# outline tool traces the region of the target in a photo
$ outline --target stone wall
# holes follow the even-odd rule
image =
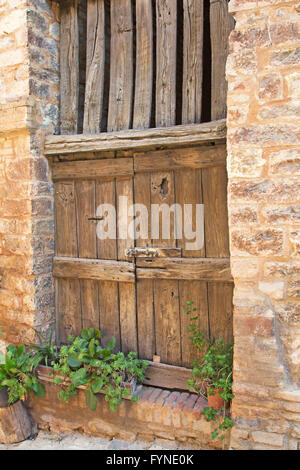
[[[232,437],[232,447],[240,449],[289,448],[293,449],[300,448],[300,214],[300,150],[300,1],[261,0],[257,1],[231,0],[230,8],[236,20],[236,26],[230,37],[230,53],[227,66],[227,76],[229,84],[228,107],[228,164],[229,184],[228,188],[232,271],[235,281],[234,306],[234,333],[235,339],[234,384],[235,399],[233,405],[233,411],[236,422]]]
[[[3,335],[2,340],[13,342],[25,341],[33,337],[32,326],[46,331],[53,324],[54,314],[54,293],[52,277],[52,261],[54,246],[53,196],[52,186],[49,180],[47,160],[43,156],[43,137],[45,133],[53,133],[56,129],[58,118],[59,78],[58,42],[59,38],[58,9],[57,3],[45,0],[0,0],[0,254],[0,323]]]

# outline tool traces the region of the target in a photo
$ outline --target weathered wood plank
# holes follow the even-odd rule
[[[151,362],[146,372],[146,377],[144,383],[146,385],[162,388],[165,388],[169,390],[175,390],[190,391],[187,384],[188,380],[191,379],[191,369],[187,369],[187,368],[158,363]]]
[[[181,341],[182,359],[182,365],[186,367],[193,367],[193,360],[197,358],[201,358],[201,354],[194,346],[190,338],[191,335],[188,331],[188,327],[190,323],[190,319],[185,310],[187,301],[194,302],[193,307],[198,310],[192,314],[191,317],[198,317],[196,323],[200,330],[205,332],[209,332],[208,302],[207,297],[207,283],[200,281],[192,281],[179,281],[180,301]]]
[[[55,196],[56,238],[55,242],[56,252],[59,256],[65,256],[78,257],[78,252],[76,222],[76,209],[75,186],[73,181],[68,183],[57,183],[55,186]],[[68,279],[56,279],[56,303],[57,325],[57,332],[58,340],[63,342],[66,341],[69,334],[77,334],[81,329],[81,317],[80,288],[78,280]]]
[[[134,283],[135,279],[134,272],[134,267],[132,263],[108,260],[97,260],[78,258],[54,257],[53,276],[57,278],[86,279],[117,281],[119,282]]]
[[[234,27],[234,19],[228,12],[228,0],[210,0],[210,26],[211,36],[212,58],[212,81],[211,120],[226,118],[227,82],[225,76],[226,61],[228,56],[228,38],[230,33]]]
[[[205,146],[177,149],[171,149],[160,151],[153,151],[142,153],[134,153],[134,172],[146,172],[158,170],[177,170],[185,168],[191,168],[195,169],[200,168],[220,166],[225,166],[227,154],[225,145],[219,145],[215,146]]]
[[[153,75],[153,28],[152,5],[152,0],[140,0],[136,2],[136,67],[135,90],[133,125],[134,129],[145,128],[149,128],[151,123],[152,97]]]
[[[99,133],[102,116],[103,108],[104,78],[105,68],[105,17],[104,0],[88,0],[87,7],[87,47],[86,70],[86,80],[85,97],[84,114],[83,133]]]
[[[210,328],[209,326],[211,339],[223,338],[226,343],[233,341],[233,306],[232,302],[233,294],[233,284],[212,282],[208,284],[209,319]]]
[[[119,309],[119,301],[118,282],[102,281],[99,284],[100,323],[100,328],[103,334],[103,341],[106,342],[113,335],[116,339],[116,349],[120,350],[121,345],[120,340]],[[116,197],[116,184],[114,180],[112,181],[96,181],[96,203],[97,207],[103,204],[108,204],[115,207]],[[117,243],[116,239],[117,221],[115,217],[114,221],[114,239],[107,238],[104,240],[97,238],[97,256],[99,259],[110,260],[117,260]],[[116,213],[112,216],[116,217]]]
[[[229,239],[228,218],[227,195],[227,174],[226,167],[220,167],[216,168],[206,168],[202,170],[203,197],[203,201],[205,209],[205,232],[206,256],[210,258],[225,258],[229,256]]]
[[[176,124],[176,69],[177,47],[177,0],[158,0],[156,3],[157,35],[156,66],[157,71],[156,76],[156,127],[164,127]]]
[[[60,55],[61,71],[60,94],[61,98],[60,115],[60,129],[62,134],[76,134],[78,131],[78,117],[79,95],[79,40],[78,17],[78,0],[67,0],[62,3],[60,12],[61,16],[61,42]]]
[[[158,258],[151,261],[147,261],[140,259],[136,259],[137,271],[137,279],[167,279],[190,280],[205,280],[226,281],[231,282],[232,280],[230,269],[230,263],[229,259],[221,259],[203,258],[199,259],[195,258]]]
[[[97,256],[97,246],[95,224],[90,220],[95,214],[95,181],[79,181],[75,183],[76,193],[76,209],[77,225],[78,247],[78,252],[79,258],[95,259]],[[81,303],[82,319],[82,326],[85,328],[99,328],[99,314],[98,291],[98,282],[90,280],[80,280]]]
[[[135,150],[172,147],[179,147],[210,142],[225,141],[226,137],[226,119],[222,120],[208,123],[198,124],[182,125],[170,127],[139,130],[128,130],[116,132],[111,132],[94,135],[75,135],[69,136],[65,135],[57,136],[47,136],[45,140],[45,155],[56,155],[72,153],[76,153],[135,149]]]
[[[116,131],[131,128],[131,120],[133,96],[133,28],[132,5],[131,0],[111,0],[111,55],[110,88],[108,118],[108,131]]]
[[[12,444],[21,442],[27,439],[32,435],[34,431],[32,422],[26,409],[21,400],[19,400],[11,406],[0,408],[0,443],[5,444]]]
[[[52,174],[53,180],[82,179],[98,179],[107,178],[112,179],[115,177],[122,177],[134,174],[133,173],[133,159],[121,158],[119,159],[111,159],[91,160],[73,161],[54,163],[52,167]]]
[[[181,365],[181,352],[180,329],[179,300],[178,281],[163,280],[159,279],[154,281],[154,300],[155,322],[156,350],[156,355],[160,356],[163,363],[175,365]]]
[[[201,258],[205,256],[204,231],[203,221],[201,219],[203,208],[196,206],[203,203],[202,194],[201,169],[197,168],[193,169],[189,168],[184,170],[175,172],[176,203],[182,207],[182,214],[183,224],[182,237],[177,242],[178,246],[182,248],[182,256],[188,258]],[[203,237],[201,237],[201,232],[202,231]],[[199,245],[197,248],[197,242]]]
[[[183,57],[183,84],[182,123],[197,123],[201,122],[202,103],[202,81],[203,71],[202,67],[203,45],[203,0],[183,0],[184,18],[184,34]]]

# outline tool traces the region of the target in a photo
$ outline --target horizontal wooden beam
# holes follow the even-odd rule
[[[149,362],[149,366],[146,371],[145,376],[144,385],[157,387],[161,388],[165,388],[169,390],[191,391],[188,386],[188,380],[191,379],[191,369],[159,363]],[[53,383],[53,369],[45,366],[38,366],[37,371],[38,379],[44,382],[48,382]],[[84,385],[77,388],[85,389]],[[137,392],[141,391],[139,386],[137,391]]]
[[[210,167],[225,166],[227,154],[225,145],[208,146],[204,146],[179,149],[171,149],[160,151],[151,151],[143,153],[134,154],[134,172],[143,172],[161,170],[175,170],[183,168],[201,168]]]
[[[132,263],[106,260],[84,259],[76,258],[54,257],[53,276],[57,278],[88,279],[94,280],[113,281],[134,283],[135,281],[134,265]]]
[[[111,158],[113,159],[90,160],[78,161],[60,162],[52,164],[52,177],[54,181],[58,180],[73,179],[95,179],[99,178],[103,179],[107,178],[124,177],[133,175],[133,160],[129,158],[121,158],[117,159]]]
[[[150,362],[149,368],[146,370],[144,383],[145,385],[168,389],[169,390],[175,390],[190,391],[188,386],[188,382],[191,378],[191,369],[187,369],[187,368],[158,363]]]
[[[155,258],[152,260],[146,261],[140,259],[136,260],[137,268],[137,279],[161,279],[184,280],[201,280],[210,281],[231,282],[233,281],[230,270],[230,263],[229,259],[225,259],[195,258],[191,259],[177,258],[167,258],[163,259]]]
[[[135,150],[172,147],[181,147],[187,145],[202,144],[207,142],[224,141],[226,138],[226,119],[202,124],[181,125],[163,128],[157,128],[142,130],[130,130],[89,135],[87,134],[73,135],[47,136],[45,143],[45,155],[56,155],[72,153],[93,152],[131,149]]]

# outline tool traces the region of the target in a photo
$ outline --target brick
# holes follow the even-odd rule
[[[247,178],[252,176],[257,177],[261,176],[263,169],[266,164],[266,160],[262,156],[262,149],[252,148],[244,148],[240,147],[238,148],[234,148],[228,153],[229,169],[229,174],[231,178],[236,177],[241,177],[246,176]]]
[[[300,72],[296,72],[286,76],[286,80],[288,89],[288,96],[293,99],[300,99]]]
[[[235,323],[235,334],[243,336],[251,335],[256,336],[271,337],[273,334],[274,323],[272,319],[266,318],[258,318],[246,317],[242,319],[240,318],[235,318],[234,325]]]
[[[298,47],[296,48],[292,48],[284,50],[279,49],[281,50],[276,51],[271,54],[270,64],[276,66],[284,66],[297,65],[299,64],[300,54],[300,48]]]
[[[257,95],[260,102],[264,102],[281,99],[283,98],[283,80],[280,74],[272,73],[274,74],[268,74],[263,76],[259,78],[259,84],[258,91]]]
[[[266,230],[255,232],[248,234],[243,231],[236,231],[232,231],[231,237],[232,249],[232,253],[245,253],[253,255],[274,255],[282,253],[283,249],[283,234],[281,230]]]
[[[284,436],[273,433],[268,433],[261,431],[256,431],[252,432],[252,437],[254,441],[259,443],[266,444],[272,446],[281,448],[283,445],[283,437]]]
[[[288,175],[293,176],[300,175],[300,150],[296,149],[290,149],[286,150],[281,150],[276,152],[272,152],[269,156],[270,166],[270,173],[276,175],[284,176]]]

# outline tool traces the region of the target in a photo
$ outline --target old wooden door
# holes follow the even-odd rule
[[[199,325],[213,337],[224,337],[227,342],[232,339],[232,288],[229,265],[226,189],[226,147],[222,144],[141,152],[120,152],[115,155],[99,154],[103,158],[72,161],[57,161],[53,166],[53,177],[55,181],[56,215],[56,257],[54,265],[54,274],[57,279],[57,307],[59,323],[60,341],[66,341],[68,334],[78,334],[82,327],[99,327],[104,331],[105,339],[112,335],[116,337],[118,346],[125,352],[138,351],[140,357],[151,360],[155,356],[159,356],[162,363],[180,366],[190,366],[195,355],[187,331],[187,316],[184,310],[186,301],[194,301],[199,315]],[[170,239],[162,238],[162,217],[157,235],[151,221],[151,207],[155,204],[170,207],[178,203],[184,209],[184,204],[192,205],[192,227],[195,231],[195,214],[196,204],[204,204],[204,246],[199,249],[190,250],[185,247],[192,241],[185,236],[183,211],[183,238],[176,239],[172,213]],[[141,229],[138,217],[141,203],[148,211],[146,238],[134,239],[133,232],[139,233]],[[106,239],[98,239],[99,224],[114,230],[114,236]],[[110,205],[114,210],[111,215],[103,205]],[[137,205],[137,213],[131,212],[132,203]],[[152,248],[148,254],[146,248]]]
[[[228,36],[233,26],[233,19],[228,15],[227,0],[205,2],[201,0],[88,0],[86,13],[79,0],[67,0],[61,7],[61,133],[70,135],[48,137],[45,152],[53,157],[52,173],[55,186],[56,225],[56,257],[54,261],[59,338],[63,343],[70,334],[78,334],[82,327],[100,327],[104,334],[104,341],[111,335],[116,337],[117,347],[124,351],[137,351],[140,357],[151,360],[155,355],[162,365],[154,385],[185,389],[187,374],[179,385],[177,380],[195,356],[187,332],[186,301],[193,301],[198,312],[200,326],[211,338],[222,337],[227,341],[232,340],[232,285],[230,276],[226,192],[227,180],[226,175],[225,122],[199,123],[224,118],[226,114],[226,92],[225,69]],[[156,228],[151,215],[152,205],[164,205],[170,208],[175,204],[180,205],[185,216],[184,204],[193,205],[187,223],[195,231],[195,205],[204,204],[204,244],[191,250],[183,225],[184,238],[175,237],[173,217],[169,238],[162,237],[162,219]],[[133,204],[148,209],[147,234],[137,239],[128,232],[141,231],[141,222],[137,222],[130,208]],[[102,240],[98,228],[108,223],[108,215],[114,236]],[[181,367],[171,385],[163,379],[173,367]]]

